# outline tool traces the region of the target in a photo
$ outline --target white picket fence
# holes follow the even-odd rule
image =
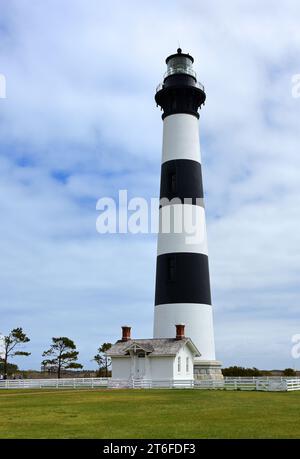
[[[142,388],[146,389],[165,388],[173,389],[174,388],[194,388],[194,380],[178,380],[162,379],[158,380],[146,379],[131,379],[127,380],[123,379],[110,379],[108,382],[108,387],[113,389],[118,388],[131,388],[135,389]]]
[[[300,378],[278,377],[251,377],[253,378],[239,377],[236,378],[232,377],[224,377],[223,388],[227,390],[244,390],[269,391],[285,391],[300,390]],[[220,382],[217,383],[214,388],[220,387]]]
[[[225,378],[224,387],[228,390],[240,390],[247,391],[245,390],[267,391],[286,391],[286,380],[281,378],[258,378]]]
[[[142,389],[153,389],[157,388],[176,389],[182,388],[187,389],[195,388],[196,389],[214,389],[250,391],[291,391],[300,390],[300,378],[274,377],[255,377],[251,378],[241,377],[227,377],[222,380],[176,380],[162,379],[158,380],[144,379],[128,379],[130,380],[107,378],[72,378],[50,379],[27,379],[5,380],[0,380],[0,389],[38,389],[51,388],[55,389],[68,388],[76,389],[81,388],[102,388],[119,389],[123,388]]]
[[[287,379],[286,381],[287,387],[287,391],[291,391],[300,390],[300,378],[295,378],[291,379]]]
[[[254,377],[250,378],[244,377],[240,377],[236,378],[232,377],[226,377],[222,380],[179,380],[175,381],[171,380],[141,380],[123,381],[109,380],[109,387],[116,387],[118,386],[136,388],[185,388],[208,389],[223,389],[230,390],[253,391],[289,391],[300,390],[300,378],[272,377]]]
[[[62,378],[60,379],[30,379],[0,380],[0,389],[24,389],[61,388],[75,388],[73,389],[82,388],[90,388],[107,387],[108,383],[108,378]]]
[[[178,388],[213,389],[251,391],[285,391],[300,390],[300,378],[287,378],[269,377],[263,378],[251,377],[253,378],[240,377],[236,378],[232,377],[227,377],[222,380],[173,380],[163,379],[159,380],[141,379],[132,379],[128,380],[116,379],[108,379],[108,388],[116,389],[125,388],[153,388],[167,388],[174,389]]]

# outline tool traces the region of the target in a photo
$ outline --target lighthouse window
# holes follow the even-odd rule
[[[171,282],[176,280],[176,261],[175,257],[170,257],[168,260],[168,280],[171,281]]]
[[[169,178],[170,190],[173,193],[177,192],[176,191],[176,173],[174,172],[172,173],[171,173]]]
[[[196,74],[193,68],[191,59],[187,57],[179,55],[176,55],[168,61],[167,67],[167,71],[165,76],[181,73],[188,74],[193,76],[196,77]]]
[[[181,358],[182,357],[178,356],[177,365],[178,363],[178,373],[182,372],[181,371]]]
[[[186,357],[186,373],[189,373],[189,357]]]

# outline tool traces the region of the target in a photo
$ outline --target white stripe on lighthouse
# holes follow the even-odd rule
[[[159,216],[160,229],[158,235],[157,255],[171,253],[186,252],[208,254],[207,245],[207,240],[204,208],[200,206],[189,204],[177,204],[160,207]]]
[[[185,334],[192,339],[199,350],[201,354],[200,360],[215,360],[215,351],[213,327],[212,307],[210,305],[187,303],[174,303],[174,304],[155,305],[154,337],[165,338],[170,338],[174,332],[174,324],[181,323],[185,323]]]
[[[180,113],[168,116],[164,119],[163,126],[163,142],[162,163],[170,160],[183,159],[188,159],[200,162],[201,164],[201,159],[199,137],[199,125],[198,120],[194,115]]]

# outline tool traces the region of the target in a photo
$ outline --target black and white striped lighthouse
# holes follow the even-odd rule
[[[184,323],[187,336],[191,338],[201,353],[201,358],[195,363],[195,374],[199,377],[221,377],[220,363],[215,360],[215,352],[208,258],[202,179],[199,134],[199,110],[205,102],[206,96],[204,88],[198,81],[193,66],[194,59],[179,48],[176,54],[171,55],[166,59],[167,69],[163,82],[157,89],[155,100],[163,111],[163,141],[161,175],[158,243],[157,254],[154,329],[154,338],[165,338],[173,336],[174,325]],[[186,221],[194,222],[192,226],[197,231],[193,236]]]

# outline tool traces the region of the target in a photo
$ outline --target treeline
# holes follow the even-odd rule
[[[248,368],[237,366],[232,366],[227,368],[223,368],[222,371],[223,376],[232,377],[252,377],[267,376],[271,376],[273,372],[269,371],[262,371],[254,367],[252,368]],[[296,376],[296,371],[291,368],[287,368],[281,371],[282,375],[283,376]]]
[[[53,337],[50,346],[42,355],[44,358],[41,363],[41,370],[50,373],[55,373],[59,379],[65,370],[78,370],[83,368],[82,364],[78,362],[79,352],[76,348],[74,341],[67,337]],[[10,362],[11,359],[18,356],[22,356],[26,357],[32,354],[26,350],[30,339],[20,326],[12,330],[5,336],[1,336],[0,347],[0,375],[5,379],[10,375],[17,371],[18,367]],[[96,362],[98,366],[98,374],[108,376],[111,363],[105,352],[111,347],[111,343],[103,343],[97,350],[96,354],[92,360]]]

